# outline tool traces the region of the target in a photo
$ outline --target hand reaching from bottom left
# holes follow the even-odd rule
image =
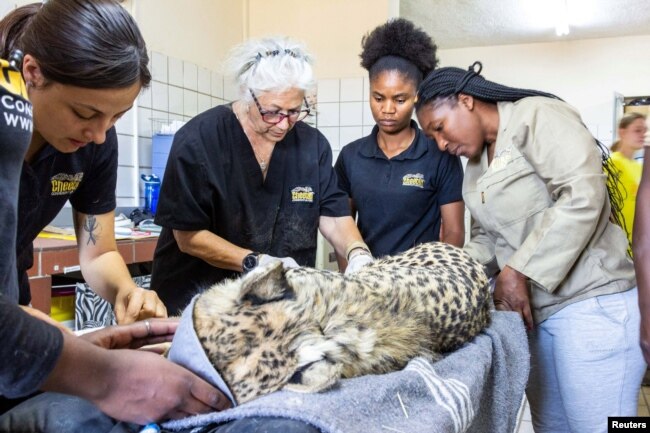
[[[105,413],[118,420],[137,423],[142,425],[152,422],[226,409],[232,405],[222,392],[195,374],[157,354],[141,350],[130,350],[144,345],[169,340],[176,330],[178,322],[174,320],[157,320],[153,319],[131,324],[108,327],[79,337],[69,334],[64,335],[63,347],[56,365],[45,380],[42,389],[75,395],[89,400]]]
[[[161,343],[171,342],[180,320],[175,318],[173,319],[149,319],[126,325],[111,326],[95,331],[85,333],[79,337],[97,346],[107,349],[137,349],[144,346],[155,345]]]

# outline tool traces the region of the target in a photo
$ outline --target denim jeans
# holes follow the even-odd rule
[[[72,396],[54,393],[43,393],[26,401],[0,416],[0,432],[60,433],[65,432],[104,433],[138,433],[142,427],[132,424],[116,421],[104,414],[88,401]],[[189,429],[185,432],[204,433],[320,433],[319,429],[300,421],[283,418],[267,417],[251,417],[218,425],[209,425],[199,430]]]
[[[639,344],[640,315],[638,305],[638,292],[635,288],[622,293],[599,296],[572,304],[562,309],[540,324],[529,335],[531,358],[531,370],[526,393],[530,404],[533,425],[536,433],[558,433],[607,432],[607,416],[636,416],[639,390],[646,366]]]

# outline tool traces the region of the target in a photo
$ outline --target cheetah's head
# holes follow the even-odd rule
[[[316,392],[330,387],[340,376],[340,367],[329,360],[328,354],[341,349],[335,343],[324,338],[319,320],[313,317],[300,287],[293,287],[285,276],[293,270],[284,271],[280,262],[256,269],[240,278],[217,284],[200,295],[196,301],[193,314],[195,331],[210,361],[227,384],[237,402],[242,403],[264,394],[283,388],[306,392]]]

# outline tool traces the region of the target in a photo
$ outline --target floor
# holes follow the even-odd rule
[[[643,386],[639,395],[638,408],[637,416],[650,416],[650,386]],[[532,425],[529,407],[527,401],[525,401],[523,410],[520,412],[519,426],[515,433],[534,433]]]
[[[517,429],[516,428],[516,433],[534,433],[532,425],[530,412],[529,407],[527,400],[524,401],[524,406],[519,415],[519,425]]]

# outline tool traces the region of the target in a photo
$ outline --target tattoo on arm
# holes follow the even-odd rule
[[[98,228],[98,224],[94,215],[88,215],[84,222],[83,228],[89,235],[87,242],[88,246],[91,241],[94,246],[97,240],[95,236],[97,228]]]

